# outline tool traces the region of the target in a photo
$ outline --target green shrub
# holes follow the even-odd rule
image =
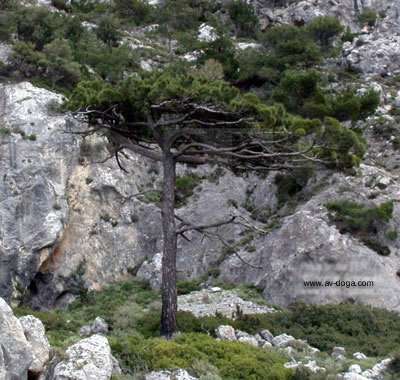
[[[363,95],[359,96],[360,102],[360,113],[359,117],[360,119],[364,119],[369,116],[373,114],[374,114],[380,103],[380,98],[378,93],[372,89],[371,89],[364,93]]]
[[[177,202],[178,206],[180,206],[184,203],[186,199],[192,196],[195,188],[201,181],[201,177],[195,174],[189,174],[191,175],[178,176],[176,179],[176,192]]]
[[[200,286],[201,280],[180,280],[182,281],[177,281],[177,289],[178,295],[182,295],[191,293],[191,292],[200,290]]]
[[[36,49],[41,50],[43,46],[51,42],[63,28],[65,19],[65,17],[58,13],[53,13],[42,7],[30,7],[28,8],[24,8],[16,13],[15,17],[16,21],[16,32],[19,40],[32,43],[34,44]]]
[[[345,200],[341,201],[337,201],[329,202],[326,206],[329,211],[333,211],[335,213],[333,217],[336,223],[341,224],[343,229],[347,232],[362,232],[369,233],[375,231],[378,224],[388,222],[392,218],[393,210],[393,201],[385,202],[378,206],[369,207],[352,201]]]
[[[375,26],[378,16],[377,12],[375,10],[368,8],[364,8],[362,12],[359,15],[358,19],[361,26],[367,25],[371,27]]]
[[[249,37],[254,36],[258,26],[258,18],[256,14],[252,5],[245,0],[231,0],[228,6],[228,10],[230,17],[234,23],[236,28],[236,33],[238,37]]]
[[[139,0],[114,0],[114,6],[116,11],[122,19],[129,21],[133,21],[137,25],[142,25],[148,23],[152,21],[152,15],[154,11],[153,6],[149,5],[147,1]]]
[[[137,371],[139,362],[139,368],[146,368],[150,370],[173,368],[198,368],[198,361],[207,362],[217,370],[222,379],[263,380],[267,379],[276,380],[289,380],[292,374],[292,370],[287,370],[283,366],[286,359],[275,352],[263,350],[247,345],[236,342],[217,341],[213,338],[203,334],[192,334],[179,335],[175,340],[169,341],[162,339],[153,339],[142,341],[136,337],[126,336],[111,340],[112,349],[126,367],[133,368]]]
[[[120,25],[119,24],[119,20],[115,17],[109,14],[105,14],[100,20],[96,29],[96,34],[99,39],[103,41],[106,45],[110,46],[116,46],[121,36],[118,29]]]
[[[343,32],[342,38],[342,42],[350,42],[352,43],[354,39],[357,35],[357,33],[353,33],[350,28],[351,27],[347,26],[344,33]]]
[[[316,71],[312,70],[304,71],[306,70],[286,70],[279,84],[273,92],[273,99],[277,102],[282,103],[288,111],[299,114],[303,114],[302,109],[306,100],[321,97],[320,90],[318,84],[320,80],[320,76]]]
[[[306,339],[309,344],[325,352],[330,352],[334,346],[344,346],[349,353],[361,351],[370,356],[385,356],[397,349],[400,338],[400,318],[397,313],[362,305],[350,304],[328,305],[315,305],[295,304],[290,307],[288,311],[263,315],[253,315],[245,316],[233,323],[234,327],[254,334],[264,328],[268,329],[275,335],[285,333],[292,335],[299,339]]]
[[[268,65],[282,71],[291,66],[302,66],[309,67],[321,62],[322,58],[321,50],[314,40],[310,36],[304,28],[288,25],[282,25],[270,28],[263,37],[264,42],[267,48],[272,50],[272,55],[270,56]]]
[[[345,200],[343,201],[336,201],[328,203],[326,206],[328,210],[335,213],[331,217],[339,228],[342,233],[349,232],[356,236],[370,248],[382,256],[386,256],[390,255],[390,249],[379,242],[377,235],[379,228],[386,223],[389,222],[392,217],[393,211],[393,202],[391,201],[383,203],[380,206],[370,207],[354,202]]]
[[[236,57],[236,53],[235,48],[231,39],[224,35],[219,35],[215,41],[208,43],[204,43],[201,47],[204,52],[200,59],[199,63],[203,63],[211,59],[215,60],[221,63],[223,67],[225,76],[226,79],[231,80],[236,79],[238,75],[238,69],[239,65]]]
[[[322,47],[324,50],[329,49],[332,45],[332,40],[337,36],[343,31],[343,27],[340,22],[336,17],[330,16],[315,17],[306,27],[307,30],[312,36]]]
[[[12,16],[12,12],[8,11],[0,11],[0,41],[9,41],[11,38],[12,33],[14,32],[15,26],[14,19]]]

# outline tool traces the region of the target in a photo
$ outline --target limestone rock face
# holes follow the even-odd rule
[[[82,340],[67,349],[66,354],[66,359],[56,365],[51,380],[110,380],[113,370],[113,360],[110,347],[108,341],[104,336],[98,335],[94,335],[90,337]]]
[[[33,316],[30,315],[19,318],[19,320],[23,328],[25,336],[30,345],[33,356],[33,360],[29,368],[30,372],[38,374],[43,372],[50,358],[50,345],[47,338],[45,334],[45,329],[42,322],[38,319]]]
[[[335,303],[349,300],[400,311],[400,280],[397,272],[400,267],[397,242],[391,243],[381,240],[390,247],[392,254],[387,257],[381,256],[354,237],[346,233],[342,234],[330,220],[324,204],[335,199],[346,199],[367,203],[369,194],[375,191],[375,181],[383,173],[363,164],[360,176],[346,177],[341,174],[335,175],[326,181],[326,188],[297,209],[295,213],[283,219],[281,225],[267,235],[254,240],[253,244],[256,248],[254,252],[240,251],[241,259],[233,254],[221,264],[221,277],[227,281],[252,284],[264,290],[266,299],[275,304],[286,305],[298,301],[313,303]],[[389,199],[395,199],[400,192],[399,182],[395,181],[382,190],[379,198],[375,200],[377,205]],[[396,203],[392,223],[397,226],[399,209]],[[321,285],[310,285],[309,281],[322,281]],[[362,286],[371,280],[374,285]],[[386,176],[390,178],[390,174],[386,172]],[[249,264],[244,266],[243,260]]]
[[[24,334],[24,330],[20,322],[13,314],[12,310],[4,300],[0,297],[0,373],[1,379],[19,379],[23,380],[27,379],[27,374],[33,360],[33,357],[31,351],[31,347]]]

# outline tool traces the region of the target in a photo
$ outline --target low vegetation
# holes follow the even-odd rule
[[[344,346],[349,353],[360,351],[372,357],[383,357],[398,350],[400,339],[400,319],[398,315],[384,310],[352,304],[317,306],[298,304],[276,313],[262,315],[244,316],[238,313],[239,318],[234,321],[220,315],[198,318],[187,312],[178,312],[178,327],[182,334],[170,341],[159,338],[159,318],[160,298],[158,293],[149,289],[147,285],[134,279],[128,282],[111,285],[100,292],[83,292],[67,310],[54,310],[46,312],[33,311],[24,307],[14,310],[17,315],[33,314],[43,321],[51,344],[60,351],[79,339],[79,328],[99,315],[108,322],[110,329],[109,338],[114,355],[119,359],[126,374],[132,375],[155,369],[170,368],[187,368],[192,373],[202,378],[243,379],[265,380],[263,379],[292,380],[300,378],[300,371],[295,375],[292,371],[284,369],[282,364],[289,359],[277,353],[234,342],[217,341],[213,338],[216,328],[222,324],[230,324],[236,328],[253,334],[267,328],[275,335],[286,333],[307,341],[324,352],[329,353],[335,345]],[[197,282],[179,284],[182,294],[198,288]],[[247,298],[259,297],[257,291],[242,288],[239,292]],[[391,371],[398,371],[396,355],[391,367]]]

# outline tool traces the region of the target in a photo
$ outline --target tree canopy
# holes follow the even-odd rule
[[[167,127],[176,128],[178,124],[180,129],[185,132],[175,143],[175,149],[187,141],[188,133],[198,142],[204,142],[204,133],[199,135],[198,130],[210,131],[212,127],[220,128],[224,122],[224,127],[220,129],[225,138],[206,142],[214,146],[233,145],[238,141],[238,131],[242,142],[246,139],[259,139],[278,142],[269,150],[286,151],[287,155],[279,157],[286,161],[290,152],[308,152],[303,154],[304,161],[312,157],[315,162],[324,163],[330,167],[347,168],[357,164],[365,151],[365,143],[357,133],[344,127],[333,118],[325,118],[324,120],[306,119],[289,114],[281,104],[266,105],[253,93],[242,94],[237,88],[222,80],[209,81],[194,74],[179,70],[170,69],[132,76],[114,85],[101,80],[80,82],[75,90],[69,102],[69,108],[91,111],[87,113],[92,124],[101,120],[101,126],[118,132],[136,141],[143,139],[150,143],[154,141],[154,131],[148,125],[149,116],[156,128]],[[267,154],[263,157],[269,159],[269,164],[276,164],[278,156]],[[262,148],[253,146],[254,151],[259,153]],[[300,153],[297,163],[302,161]],[[264,158],[258,154],[258,159]]]

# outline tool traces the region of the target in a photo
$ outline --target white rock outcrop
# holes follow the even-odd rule
[[[8,304],[0,297],[0,373],[1,379],[25,379],[29,369],[33,360],[33,356],[31,352],[31,347],[25,336],[23,327],[18,319],[14,315]]]
[[[38,374],[43,372],[50,359],[50,345],[45,333],[45,329],[43,323],[37,318],[31,315],[20,317],[19,320],[24,331],[24,334],[30,346],[33,356],[33,360],[29,368],[30,372]]]
[[[218,339],[225,340],[234,341],[237,339],[236,336],[235,330],[232,326],[226,325],[220,325],[216,330],[216,335]]]
[[[101,335],[92,335],[91,337],[81,340],[67,349],[66,352],[66,359],[56,365],[51,380],[110,380],[113,372],[114,363],[109,344],[107,338]]]

